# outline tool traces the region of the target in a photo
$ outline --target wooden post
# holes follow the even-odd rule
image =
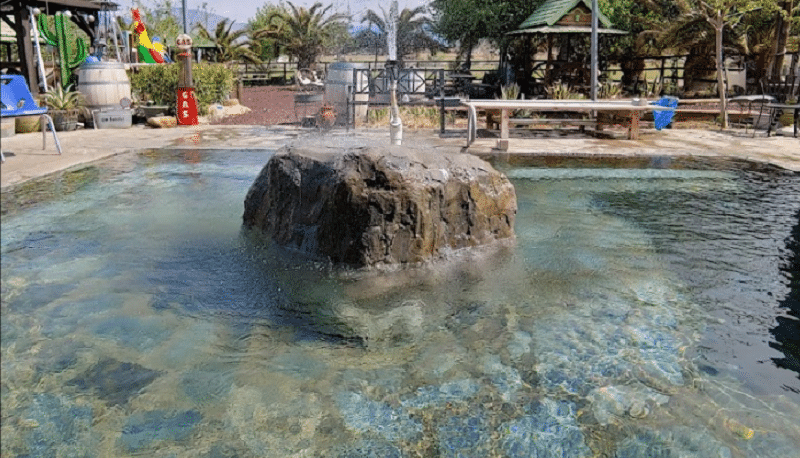
[[[508,150],[509,146],[509,110],[504,107],[501,111],[501,137],[497,144],[497,148],[501,150]]]
[[[17,42],[21,68],[20,69],[25,76],[32,91],[36,91],[34,95],[40,93],[39,86],[39,80],[35,63],[35,58],[32,53],[33,45],[31,38],[31,31],[30,12],[25,4],[20,4],[15,12],[15,32],[17,35]]]
[[[545,86],[548,87],[552,84],[552,34],[547,34],[547,60],[545,76]]]
[[[444,79],[444,70],[438,70],[438,75],[439,93],[441,106],[440,107],[440,133],[443,134],[445,133],[445,102]]]
[[[628,139],[635,140],[639,138],[639,128],[641,113],[639,110],[630,110],[630,118],[628,132]]]

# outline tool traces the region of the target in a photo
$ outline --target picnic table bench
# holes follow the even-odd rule
[[[628,139],[639,139],[639,122],[642,112],[650,110],[672,110],[672,108],[645,103],[637,104],[632,100],[606,100],[598,101],[576,100],[499,100],[495,99],[477,100],[463,102],[468,108],[468,130],[467,147],[473,142],[477,135],[477,109],[499,110],[501,114],[500,128],[501,134],[498,144],[498,148],[507,150],[508,144],[510,119],[509,110],[524,110],[535,112],[614,112],[627,113],[629,119],[628,126]],[[594,120],[559,119],[554,121],[558,123],[573,123],[581,125],[593,125],[598,128],[602,127]],[[548,120],[540,120],[528,121],[524,118],[513,118],[516,124],[546,122]]]

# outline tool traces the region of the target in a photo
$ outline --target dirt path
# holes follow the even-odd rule
[[[291,86],[259,86],[255,87],[244,87],[240,104],[251,109],[249,113],[238,115],[229,116],[211,123],[217,125],[273,125],[298,122],[295,117],[293,96],[294,92]]]

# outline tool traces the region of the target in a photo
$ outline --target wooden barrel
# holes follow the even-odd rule
[[[87,107],[91,110],[119,109],[121,99],[126,98],[131,99],[131,85],[123,63],[111,62],[85,62],[77,72],[78,82],[77,90],[84,95]]]

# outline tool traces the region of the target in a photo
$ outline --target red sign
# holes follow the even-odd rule
[[[177,88],[177,114],[178,124],[183,125],[198,125],[198,110],[196,100],[193,93],[194,88]]]

